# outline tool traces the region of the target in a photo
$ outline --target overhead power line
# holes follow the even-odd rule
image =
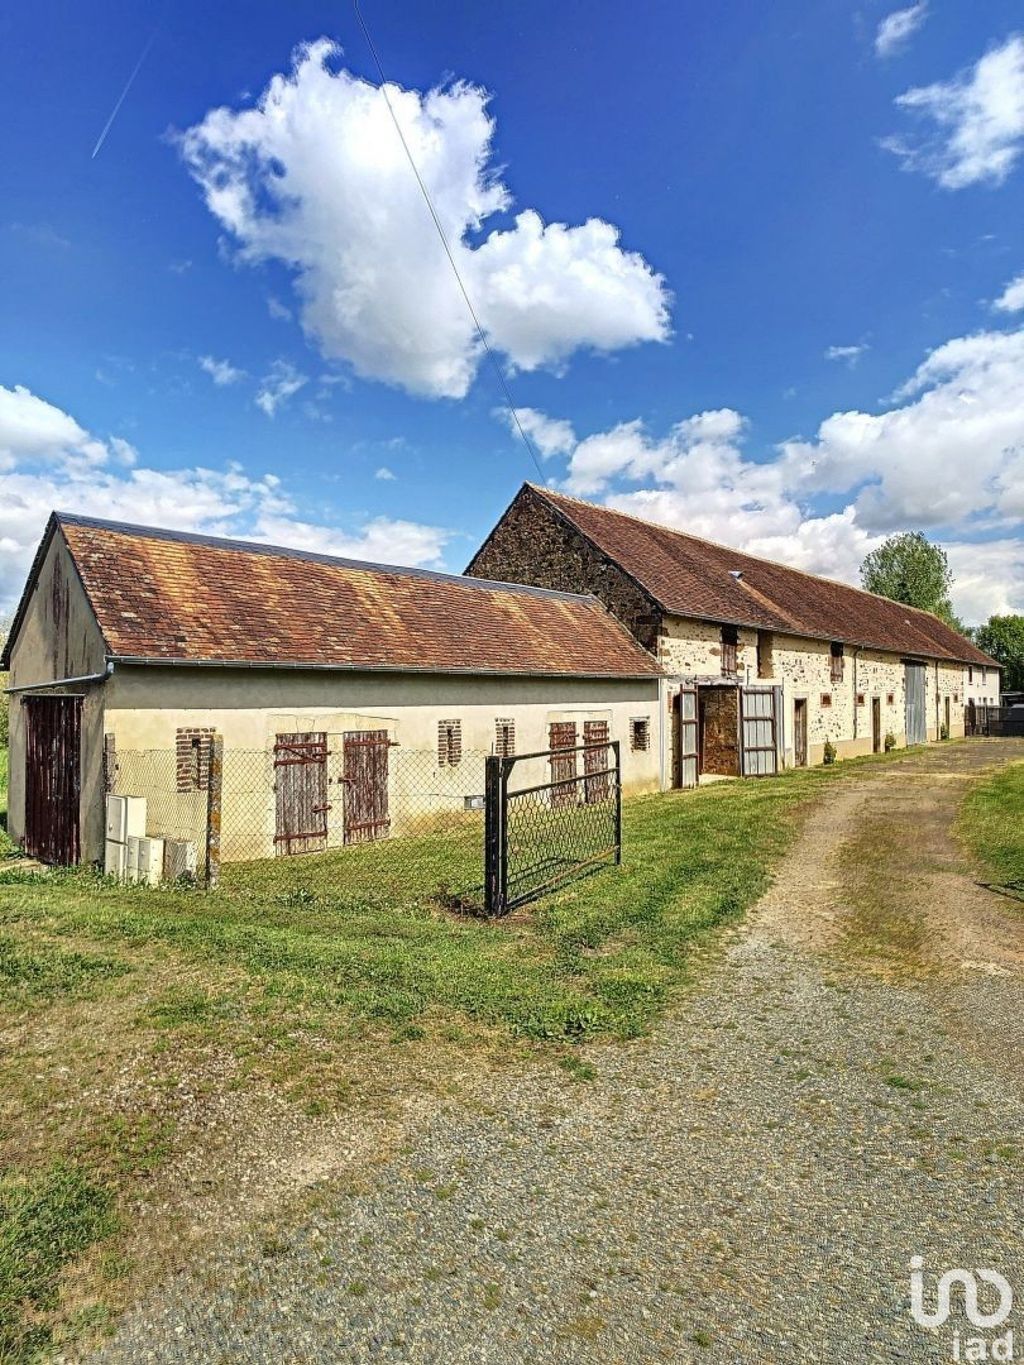
[[[353,0],[355,13],[370,52],[380,80],[380,88],[401,143],[440,239],[474,326],[478,338],[495,372],[515,428],[521,437],[542,482],[545,477],[534,445],[524,428],[516,409],[507,379],[497,357],[489,344],[485,333],[459,270],[445,232],[396,114],[387,90],[387,79],[378,53],[360,8],[359,0]]]

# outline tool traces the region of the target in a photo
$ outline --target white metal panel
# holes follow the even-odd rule
[[[164,839],[164,862],[163,875],[165,880],[174,881],[182,877],[195,878],[197,871],[197,847],[195,842],[176,839]]]
[[[126,868],[126,847],[124,843],[108,839],[105,843],[104,860],[104,871],[106,875],[115,877],[124,881]]]
[[[158,885],[161,880],[163,870],[164,848],[164,840],[160,838],[143,838],[138,840],[138,880],[152,886]]]
[[[106,839],[124,843],[129,836],[140,837],[145,836],[146,820],[146,798],[137,796],[120,796],[111,794],[107,796],[106,817]]]
[[[139,881],[140,850],[141,838],[134,836],[129,836],[125,842],[126,852],[125,875],[127,881],[134,882]]]

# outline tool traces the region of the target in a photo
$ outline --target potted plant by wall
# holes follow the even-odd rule
[[[835,746],[831,740],[826,740],[823,752],[823,763],[830,766],[836,762],[837,755],[837,751]]]
[[[896,747],[896,738],[893,732],[891,731],[886,733],[884,740],[884,749],[886,753],[892,752]]]

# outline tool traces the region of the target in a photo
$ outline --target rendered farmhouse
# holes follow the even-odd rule
[[[319,765],[320,789],[296,795],[317,831],[282,829],[281,802],[269,801],[256,838],[235,840],[225,813],[225,857],[259,857],[326,847],[401,832],[388,812],[398,809],[408,754],[429,760],[431,798],[460,807],[480,794],[464,754],[521,752],[619,740],[625,791],[696,785],[702,775],[753,776],[821,761],[828,742],[840,757],[881,750],[889,734],[899,746],[963,734],[967,681],[998,699],[999,666],[962,636],[928,613],[528,484],[524,485],[462,577],[374,565],[303,552],[55,514],[47,526],[15,617],[3,662],[11,673],[10,832],[30,852],[54,862],[100,861],[104,846],[104,801],[116,755],[126,750],[169,755],[173,793],[201,790],[211,737],[221,738],[226,762],[236,749],[267,756],[336,742],[333,766]]]

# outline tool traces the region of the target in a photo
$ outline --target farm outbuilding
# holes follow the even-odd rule
[[[964,680],[967,669],[998,680],[998,664],[935,616],[870,593],[531,484],[524,485],[468,567],[467,574],[506,577],[544,587],[594,593],[660,663],[668,679],[662,728],[665,766],[675,785],[692,785],[699,775],[759,774],[822,761],[828,743],[839,758],[879,751],[889,735],[898,746],[964,734]]]
[[[620,740],[623,788],[636,792],[659,787],[660,668],[596,597],[347,560],[319,554],[56,514],[49,520],[14,621],[4,658],[11,674],[10,833],[33,854],[53,862],[100,861],[104,856],[106,792],[146,796],[148,833],[168,837],[190,824],[204,800],[213,741],[223,748],[222,858],[226,861],[310,852],[399,834],[410,817],[477,808],[483,794],[483,756]]]

